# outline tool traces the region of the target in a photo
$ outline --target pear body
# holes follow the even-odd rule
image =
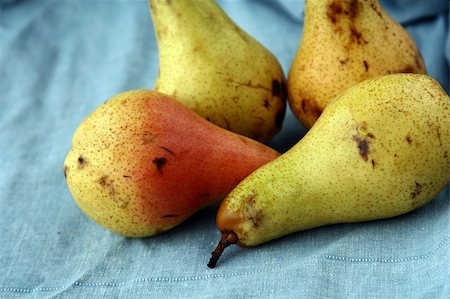
[[[337,96],[347,88],[361,81],[381,75],[397,73],[417,73],[422,74],[426,72],[423,60],[414,42],[403,27],[390,17],[383,9],[377,0],[308,0],[306,4],[304,27],[299,47],[290,68],[288,82],[288,90],[290,107],[296,116],[305,127],[311,128],[326,106]]]
[[[97,223],[118,234],[130,237],[148,237],[167,230],[180,223],[198,210],[221,199],[241,180],[257,168],[278,156],[277,152],[266,146],[255,141],[218,127],[205,120],[175,100],[154,91],[137,90],[123,93],[115,96],[99,107],[85,119],[76,131],[73,138],[72,147],[65,160],[65,174],[69,188],[78,206]]]
[[[159,73],[154,89],[163,93],[170,95],[206,119],[221,127],[262,142],[267,142],[281,129],[286,107],[286,86],[284,74],[279,63],[272,53],[240,28],[230,19],[215,1],[209,0],[200,1],[188,0],[167,1],[163,0],[150,0],[151,12],[159,50]]]
[[[450,169],[450,99],[436,81],[425,75],[400,74],[377,77],[355,85],[343,93],[325,109],[323,114],[304,138],[287,152],[254,172],[240,183],[221,204],[217,217],[218,228],[223,232],[235,232],[241,245],[252,246],[295,232],[330,224],[358,222],[392,217],[414,210],[434,198],[448,184]]]

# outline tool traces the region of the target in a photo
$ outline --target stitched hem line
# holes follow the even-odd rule
[[[445,245],[450,238],[450,236],[448,236],[440,243],[430,252],[428,254],[397,259],[372,258],[354,258],[342,256],[324,254],[316,256],[324,259],[340,261],[354,262],[358,262],[362,263],[367,262],[390,263],[399,263],[404,262],[424,259],[429,257],[433,255]]]
[[[145,278],[132,280],[127,282],[120,282],[98,283],[84,283],[77,280],[68,287],[114,287],[125,286],[130,285],[135,283],[158,282],[180,282],[200,280],[211,278],[219,278],[237,276],[255,274],[278,270],[280,269],[273,267],[262,270],[242,272],[240,273],[232,273],[216,274],[199,276],[174,278],[166,277]],[[16,288],[0,287],[0,292],[12,292],[25,293],[42,292],[57,291],[62,290],[67,288],[65,287],[43,287],[31,289],[32,288]]]
[[[182,282],[200,280],[212,278],[220,278],[255,274],[273,271],[279,271],[279,267],[273,267],[262,270],[252,271],[237,273],[228,273],[197,276],[173,278],[167,277],[159,277],[136,279],[126,282],[91,283],[87,283],[76,281],[67,287],[50,287],[26,288],[0,287],[0,292],[30,293],[58,291],[73,287],[117,287],[131,285],[137,283],[160,282]],[[398,259],[368,258],[353,258],[342,256],[330,255],[324,254],[315,257],[338,261],[357,262],[363,263],[366,262],[391,263],[395,263],[411,261],[424,259],[432,256],[443,247],[445,246],[450,237],[449,235],[430,252],[428,254]]]

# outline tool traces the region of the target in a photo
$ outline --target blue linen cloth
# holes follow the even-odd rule
[[[0,298],[200,298],[449,298],[450,238],[449,188],[444,189],[434,201],[413,212],[387,220],[329,226],[294,234],[252,249],[244,249],[236,246],[228,248],[215,270],[206,267],[209,256],[220,236],[215,226],[216,206],[205,209],[168,233],[153,238],[141,239],[124,238],[109,232],[95,224],[78,209],[69,192],[63,176],[63,161],[70,147],[72,135],[79,124],[89,113],[111,96],[125,90],[143,88],[151,89],[156,79],[158,66],[157,49],[147,2],[143,0],[52,0],[0,0]],[[304,1],[218,1],[228,14],[243,28],[273,52],[287,72],[298,45],[303,24]],[[425,60],[429,73],[449,91],[449,3],[445,0],[386,0],[381,2],[392,17],[404,24],[416,42]],[[283,152],[297,142],[306,132],[289,110],[281,133],[270,144]]]

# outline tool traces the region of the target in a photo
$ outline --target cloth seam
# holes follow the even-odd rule
[[[263,270],[240,272],[206,275],[186,277],[171,278],[169,277],[156,277],[136,279],[125,282],[117,282],[95,283],[85,283],[78,281],[73,282],[69,287],[116,287],[130,285],[135,283],[158,282],[180,282],[200,280],[204,279],[213,278],[219,278],[236,276],[254,274],[267,272],[277,270],[280,268],[272,267]],[[26,293],[41,292],[56,291],[65,289],[65,287],[41,287],[33,289],[29,288],[0,287],[0,292],[13,292]]]
[[[340,261],[355,262],[359,263],[364,262],[368,262],[391,263],[399,263],[404,262],[424,259],[432,256],[444,246],[450,238],[450,236],[448,236],[443,240],[431,251],[427,254],[415,256],[407,257],[399,259],[369,258],[353,258],[344,256],[325,254],[318,255],[317,257],[332,260]]]
[[[76,281],[69,285],[69,287],[117,287],[130,285],[136,283],[159,282],[180,282],[201,280],[211,278],[220,278],[237,276],[261,273],[278,270],[278,267],[272,267],[263,270],[218,274],[174,278],[164,277],[156,277],[136,279],[125,282],[88,283],[84,283],[79,281]],[[367,258],[353,258],[342,256],[323,254],[314,257],[330,260],[352,262],[367,262],[390,263],[397,263],[424,259],[432,256],[444,246],[450,238],[448,235],[444,240],[439,243],[434,249],[427,254],[408,257],[400,259]],[[56,291],[65,289],[65,287],[49,287],[27,288],[4,287],[0,287],[0,292],[30,293],[37,292],[45,292]]]

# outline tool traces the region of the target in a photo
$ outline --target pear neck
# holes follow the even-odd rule
[[[326,10],[328,14],[336,13],[337,14],[341,14],[341,13],[349,15],[355,14],[359,6],[368,4],[374,8],[378,9],[381,7],[378,0],[370,0],[366,1],[358,0],[306,0],[305,6],[305,10],[306,14],[315,14],[319,13],[321,14],[323,10]]]
[[[199,35],[203,35],[207,32],[222,28],[221,24],[230,22],[229,18],[217,3],[213,0],[149,0],[151,14],[158,41],[165,37],[173,36],[179,37],[183,34],[190,36],[194,35],[198,32]]]
[[[377,0],[369,0],[365,1],[361,0],[306,0],[305,13],[304,32],[314,32],[321,31],[325,26],[319,26],[318,24],[328,23],[334,25],[341,22],[348,23],[353,23],[359,18],[361,11],[369,6],[380,14],[381,12],[380,6]]]

